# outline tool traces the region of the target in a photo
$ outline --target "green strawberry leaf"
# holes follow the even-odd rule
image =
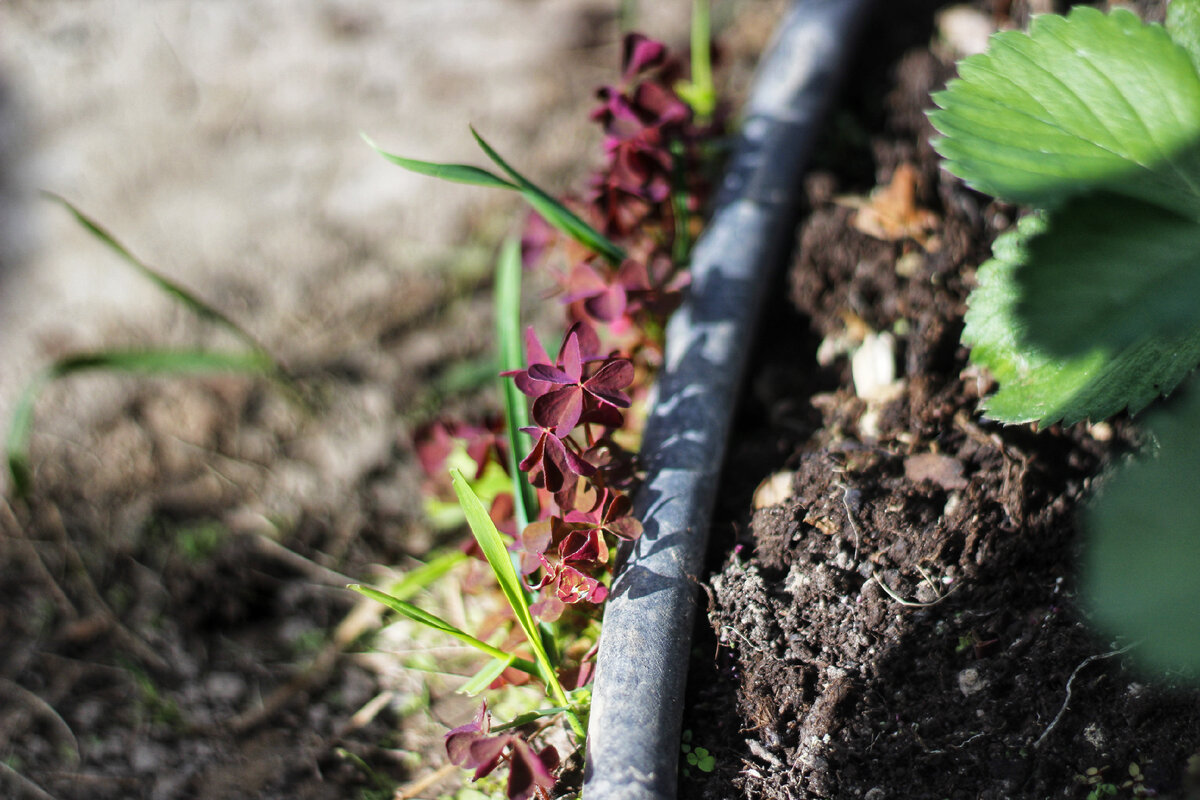
[[[1150,335],[1177,336],[1195,328],[1200,319],[1200,223],[1144,202],[1104,192],[1075,198],[1047,215],[1047,230],[1029,241],[1026,258],[1015,275],[1022,296],[1016,313],[1027,322],[1029,340],[1065,356],[1083,355],[1101,346],[1114,352]]]
[[[1200,0],[1173,0],[1167,8],[1165,26],[1169,34],[1174,41],[1188,51],[1197,70],[1200,71]]]
[[[1131,12],[1119,8],[1107,15],[1090,7],[1075,7],[1067,17],[1045,15],[1035,18],[1029,33],[1007,32],[994,36],[987,52],[961,61],[958,77],[932,99],[940,109],[930,112],[929,119],[942,136],[933,143],[951,171],[974,188],[1013,202],[1051,209],[1068,197],[1099,188],[1157,205],[1194,220],[1200,216],[1200,78],[1187,49],[1173,41],[1160,25],[1145,25]]]
[[[1196,669],[1200,664],[1200,584],[1196,577],[1200,564],[1200,518],[1195,511],[1195,488],[1200,482],[1200,448],[1195,448],[1195,434],[1200,428],[1200,393],[1194,384],[1171,408],[1148,415],[1146,426],[1158,443],[1158,452],[1120,470],[1105,485],[1085,520],[1090,534],[1083,574],[1084,595],[1098,625],[1112,633],[1140,642],[1131,654],[1148,666],[1159,670]]]
[[[1031,337],[1028,320],[1017,312],[1022,293],[1021,266],[1032,258],[1033,243],[1048,229],[1045,217],[1027,216],[1010,232],[995,240],[992,258],[978,269],[978,287],[970,295],[962,340],[971,347],[971,361],[988,369],[1000,384],[1000,390],[984,402],[984,412],[993,419],[1009,423],[1036,421],[1045,426],[1060,421],[1070,424],[1085,419],[1099,420],[1126,409],[1134,414],[1179,384],[1200,360],[1200,324],[1170,336],[1146,334],[1119,348],[1100,343],[1075,356],[1062,356]]]

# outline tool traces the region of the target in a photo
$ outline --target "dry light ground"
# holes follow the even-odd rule
[[[515,164],[556,192],[570,187],[593,163],[599,136],[587,119],[594,86],[616,77],[619,34],[615,0],[445,0],[429,2],[245,0],[235,3],[12,0],[0,4],[0,233],[0,419],[6,425],[18,393],[35,372],[62,354],[95,348],[174,345],[236,347],[156,291],[34,190],[49,189],[73,201],[146,261],[242,323],[298,377],[310,400],[301,407],[262,382],[237,376],[140,379],[85,375],[51,387],[37,407],[31,498],[0,501],[0,796],[45,798],[347,798],[362,792],[432,798],[448,787],[435,762],[442,732],[471,715],[463,700],[428,698],[422,682],[399,674],[395,658],[348,652],[379,617],[341,587],[378,577],[374,564],[403,567],[441,541],[423,520],[412,452],[412,429],[437,411],[477,415],[493,402],[485,379],[491,326],[488,276],[495,243],[516,219],[512,198],[407,174],[383,162],[358,138],[361,130],[391,150],[424,158],[482,163],[466,127],[471,122]],[[717,18],[736,19],[727,41],[738,65],[758,54],[780,3],[718,3]],[[682,45],[689,1],[642,3],[640,29]],[[435,720],[406,716],[432,703]],[[402,651],[415,642],[389,640],[379,646]],[[426,667],[457,666],[449,652]],[[448,607],[470,589],[444,594]]]

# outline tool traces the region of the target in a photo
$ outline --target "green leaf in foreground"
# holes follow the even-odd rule
[[[1016,313],[1026,322],[1028,339],[1052,351],[1070,356],[1103,347],[1114,352],[1148,336],[1178,336],[1195,329],[1200,322],[1200,223],[1143,202],[1107,193],[1097,193],[1074,199],[1046,215],[1046,231],[1028,240],[1027,255],[1015,276],[1022,296]]]
[[[522,583],[503,539],[482,503],[475,495],[460,471],[451,469],[452,484],[466,515],[468,524],[520,626],[528,639],[538,662],[543,668],[542,677],[548,689],[562,705],[567,705],[566,700],[553,668],[543,647],[536,623],[530,611],[523,589]]]
[[[75,354],[61,358],[38,374],[25,388],[18,400],[13,414],[5,444],[8,466],[15,490],[20,495],[28,490],[30,480],[29,449],[35,405],[43,390],[53,380],[88,371],[106,371],[155,375],[214,372],[236,372],[272,376],[276,374],[276,366],[272,359],[261,351],[234,353],[206,351],[152,350],[114,350]]]
[[[419,624],[441,632],[490,656],[494,659],[505,660],[512,666],[535,676],[541,676],[538,666],[524,659],[516,659],[512,655],[482,641],[440,618],[410,603],[378,590],[352,583],[348,588],[382,604]]]
[[[1009,201],[1051,209],[1067,197],[1093,189],[1104,189],[1150,203],[1190,218],[1200,218],[1200,78],[1187,50],[1174,42],[1161,26],[1143,24],[1134,13],[1119,7],[1107,15],[1093,8],[1075,7],[1067,17],[1046,15],[1035,17],[1029,33],[1005,32],[993,37],[987,52],[967,58],[959,66],[959,77],[932,98],[939,108],[928,115],[941,137],[933,142],[949,170],[975,188]]]
[[[1165,26],[1172,39],[1189,53],[1194,64],[1200,72],[1200,0],[1173,0],[1167,7]]]
[[[460,471],[451,469],[452,484],[463,508],[469,525],[481,549],[534,653],[548,695],[560,706],[569,707],[569,702],[541,640],[541,634],[529,608],[520,579],[504,541],[488,514],[487,510],[474,494]],[[575,713],[567,712],[567,719],[581,742],[587,735]]]
[[[436,163],[407,158],[385,151],[365,134],[360,134],[366,143],[387,160],[412,172],[454,182],[487,187],[515,190],[519,187],[492,173],[477,167],[468,165]]]
[[[513,664],[514,656],[510,655],[505,658],[493,658],[462,686],[457,690],[459,693],[474,697],[489,687],[501,674]]]
[[[510,177],[510,181],[486,170],[469,165],[437,163],[407,158],[383,150],[363,133],[362,138],[385,159],[412,172],[460,183],[517,191],[551,225],[614,264],[618,264],[626,258],[623,251],[563,204],[515,170],[472,128],[472,133],[485,154]]]
[[[549,224],[604,258],[613,265],[621,264],[626,254],[606,237],[582,219],[563,204],[526,178],[512,167],[472,128],[471,132],[479,145],[490,159],[515,181],[526,200]]]
[[[1148,456],[1120,470],[1103,486],[1100,496],[1086,516],[1090,535],[1084,569],[1084,593],[1098,624],[1110,632],[1140,642],[1132,656],[1159,670],[1190,669],[1193,680],[1200,676],[1200,585],[1200,516],[1196,512],[1196,487],[1200,485],[1200,448],[1196,447],[1195,433],[1200,430],[1200,393],[1194,384],[1177,403],[1148,417],[1146,425],[1159,444],[1156,456]]]
[[[1122,348],[1097,345],[1076,356],[1060,356],[1030,337],[1027,320],[1018,313],[1018,303],[1024,291],[1017,278],[1020,265],[1031,260],[1030,242],[1047,230],[1044,217],[1027,216],[1010,232],[996,239],[993,258],[978,269],[979,286],[970,296],[963,341],[971,347],[971,361],[987,368],[1001,385],[999,391],[984,402],[985,413],[993,419],[1010,423],[1036,421],[1045,426],[1061,420],[1067,424],[1086,419],[1098,420],[1127,409],[1134,413],[1177,386],[1200,361],[1200,325],[1175,335],[1144,335]]]
[[[495,314],[499,355],[502,371],[517,371],[525,367],[520,321],[521,281],[522,266],[519,240],[511,236],[503,243],[497,265],[495,288]],[[501,387],[504,406],[508,447],[507,460],[508,474],[512,476],[515,517],[518,531],[522,530],[537,516],[537,499],[535,490],[518,466],[522,453],[528,448],[519,429],[530,425],[527,401],[511,379],[501,378]]]

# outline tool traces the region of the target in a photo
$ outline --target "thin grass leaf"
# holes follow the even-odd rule
[[[501,371],[519,371],[525,366],[521,335],[520,314],[522,266],[519,240],[511,236],[503,243],[497,265],[495,288],[495,309],[496,329]],[[501,379],[508,442],[507,467],[513,482],[514,512],[518,530],[522,530],[536,517],[538,509],[536,492],[518,466],[521,454],[527,449],[519,430],[530,425],[528,406],[524,396],[510,379]]]
[[[613,265],[619,265],[626,257],[624,251],[560,202],[512,168],[472,127],[471,131],[477,142],[486,155],[514,181],[527,201],[549,224],[599,255]]]
[[[50,192],[43,192],[44,196],[64,207],[87,230],[146,278],[201,318],[215,323],[224,328],[253,349],[265,355],[267,351],[251,334],[222,312],[198,297],[184,287],[156,270],[137,257],[100,224],[85,214],[67,199]],[[272,359],[273,368],[278,368]]]
[[[540,719],[571,711],[569,707],[552,707],[524,713],[513,718],[510,722],[498,725],[494,725],[489,729],[493,733],[520,727]]]
[[[451,474],[453,486],[465,513],[469,525],[519,624],[526,636],[542,669],[542,677],[549,692],[562,706],[568,704],[565,694],[558,680],[541,640],[541,636],[526,599],[523,585],[506,546],[483,504],[473,492],[460,471],[452,469]]]
[[[503,243],[497,264],[494,299],[495,303],[496,334],[502,371],[521,370],[525,365],[520,320],[522,266],[519,239],[511,236]],[[538,503],[536,491],[519,467],[520,454],[527,450],[520,430],[530,425],[528,403],[512,380],[501,378],[501,386],[508,442],[507,467],[512,482],[514,503],[514,517],[518,531],[523,530],[538,515]],[[551,661],[558,664],[559,656],[554,625],[542,622],[538,626],[542,642]],[[522,589],[528,603],[531,595],[522,581]]]
[[[541,677],[541,671],[537,665],[525,659],[518,658],[482,641],[440,618],[412,604],[375,589],[351,583],[348,588],[385,605],[398,613],[420,624],[448,635],[496,659],[512,659],[509,665],[537,677]]]
[[[506,669],[512,665],[514,657],[510,655],[504,659],[498,658],[492,659],[469,680],[456,691],[458,693],[473,697],[489,687]]]
[[[518,186],[492,173],[480,168],[468,165],[427,162],[403,157],[385,151],[364,133],[360,134],[366,143],[387,160],[412,172],[458,183],[511,190],[519,190]]]
[[[419,591],[426,588],[449,572],[452,568],[469,558],[463,551],[454,550],[436,557],[407,573],[390,587],[389,595],[400,600],[407,600]]]
[[[17,402],[5,442],[6,457],[14,489],[18,496],[24,496],[30,485],[29,451],[35,406],[44,388],[54,380],[82,372],[100,370],[144,374],[170,374],[212,372],[237,372],[270,376],[275,375],[276,366],[269,356],[261,351],[234,353],[205,351],[155,350],[113,350],[74,354],[61,358],[37,374],[24,389]]]
[[[701,123],[708,121],[716,107],[716,93],[713,79],[711,61],[711,37],[710,0],[694,0],[693,5],[690,38],[691,62],[691,82],[682,81],[674,87],[676,92],[693,110]]]
[[[674,237],[672,245],[672,260],[676,266],[686,265],[691,251],[690,226],[691,214],[688,208],[688,195],[684,165],[684,154],[682,144],[677,142],[672,144],[671,149],[673,162],[671,199],[674,222]]]

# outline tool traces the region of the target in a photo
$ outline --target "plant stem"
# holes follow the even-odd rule
[[[691,51],[691,82],[695,92],[695,108],[698,123],[708,124],[715,107],[715,90],[713,80],[711,60],[711,33],[710,0],[694,0],[690,41]]]

